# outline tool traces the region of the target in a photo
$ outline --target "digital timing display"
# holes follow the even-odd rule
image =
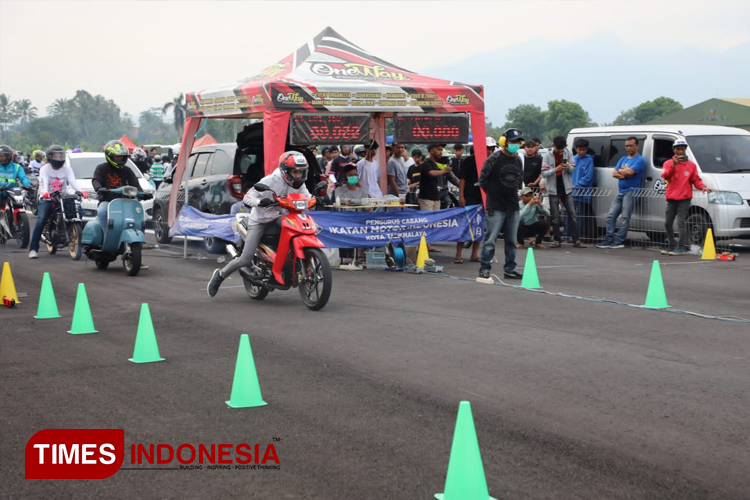
[[[337,115],[321,114],[293,113],[290,124],[290,144],[294,145],[341,144],[360,144],[370,141],[370,116],[366,114],[341,114]]]
[[[469,113],[459,113],[457,114],[397,114],[395,120],[394,140],[400,143],[420,144],[438,142],[469,142]]]

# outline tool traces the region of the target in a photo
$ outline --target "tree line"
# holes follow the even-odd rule
[[[553,137],[560,135],[565,136],[574,128],[579,128],[599,126],[590,119],[589,115],[579,103],[562,100],[551,100],[547,106],[547,110],[543,110],[538,106],[531,104],[522,104],[507,111],[505,124],[501,127],[493,126],[492,122],[487,123],[487,136],[498,137],[508,128],[516,128],[521,130],[526,139],[536,137],[542,140],[543,144],[549,145]],[[622,111],[613,122],[602,124],[602,126],[617,125],[637,125],[646,123],[660,117],[684,109],[680,103],[668,97],[659,97],[651,101],[646,101],[630,109]]]
[[[114,101],[101,95],[94,95],[79,89],[73,97],[56,99],[46,110],[49,115],[39,118],[37,109],[29,99],[13,100],[5,94],[0,94],[0,141],[15,149],[27,152],[57,143],[67,148],[80,148],[86,151],[99,151],[108,140],[127,135],[137,144],[173,144],[181,141],[185,118],[186,101],[182,93],[161,107],[141,112],[137,119],[121,110]],[[579,103],[564,100],[553,100],[548,102],[546,111],[533,104],[522,104],[507,111],[505,124],[500,128],[487,121],[487,135],[498,138],[506,128],[519,128],[526,138],[538,137],[547,145],[553,136],[566,135],[573,128],[597,126]],[[638,125],[684,108],[680,103],[668,97],[659,97],[622,112],[613,122],[605,125]],[[233,142],[245,121],[233,119],[212,119],[207,122],[201,133],[210,133],[218,142]],[[171,123],[165,121],[166,116],[171,116]]]

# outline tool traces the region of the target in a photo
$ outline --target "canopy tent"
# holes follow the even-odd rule
[[[377,57],[347,40],[329,26],[293,53],[254,76],[231,84],[186,94],[187,116],[182,143],[184,149],[190,152],[202,119],[231,118],[263,119],[265,172],[270,174],[277,166],[277,159],[284,151],[292,111],[325,114],[372,113],[374,140],[385,145],[385,118],[395,113],[470,113],[473,137],[485,137],[485,125],[483,87],[428,77],[407,70]],[[180,155],[173,178],[168,217],[170,225],[174,219],[180,183],[189,155]],[[381,188],[386,188],[385,147],[378,150],[378,161],[381,166]],[[481,167],[486,157],[486,148],[476,148],[477,165]]]
[[[130,152],[134,152],[132,151],[137,147],[127,135],[123,135],[119,140],[124,143]]]
[[[201,146],[214,144],[218,144],[218,141],[211,136],[210,134],[206,134],[200,138],[195,141],[193,145],[193,149]]]

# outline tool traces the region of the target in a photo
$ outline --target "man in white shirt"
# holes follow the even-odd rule
[[[43,158],[45,157],[41,151],[37,150],[34,154],[34,158],[29,164],[29,173],[32,175],[38,176],[40,170],[44,163]]]
[[[378,149],[378,145],[376,141],[372,141],[372,143],[365,146],[365,158],[361,160],[357,163],[358,173],[360,184],[371,198],[382,198],[383,194],[379,184],[380,176],[380,168],[378,162],[374,160]]]

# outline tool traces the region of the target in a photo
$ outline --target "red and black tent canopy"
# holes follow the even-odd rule
[[[395,113],[470,113],[473,137],[482,139],[485,135],[483,87],[428,77],[397,66],[366,51],[328,27],[311,40],[277,63],[268,67],[256,75],[228,85],[209,88],[187,94],[187,117],[181,150],[190,151],[201,120],[208,118],[263,118],[264,124],[265,172],[269,173],[276,167],[275,160],[284,152],[291,112],[309,112],[325,114],[360,113],[374,113],[376,140],[383,145],[385,141],[384,118]],[[180,179],[185,168],[187,155],[181,155],[174,175],[173,192],[170,201],[169,222],[174,219]],[[478,165],[483,165],[486,149],[479,146],[475,151]]]

